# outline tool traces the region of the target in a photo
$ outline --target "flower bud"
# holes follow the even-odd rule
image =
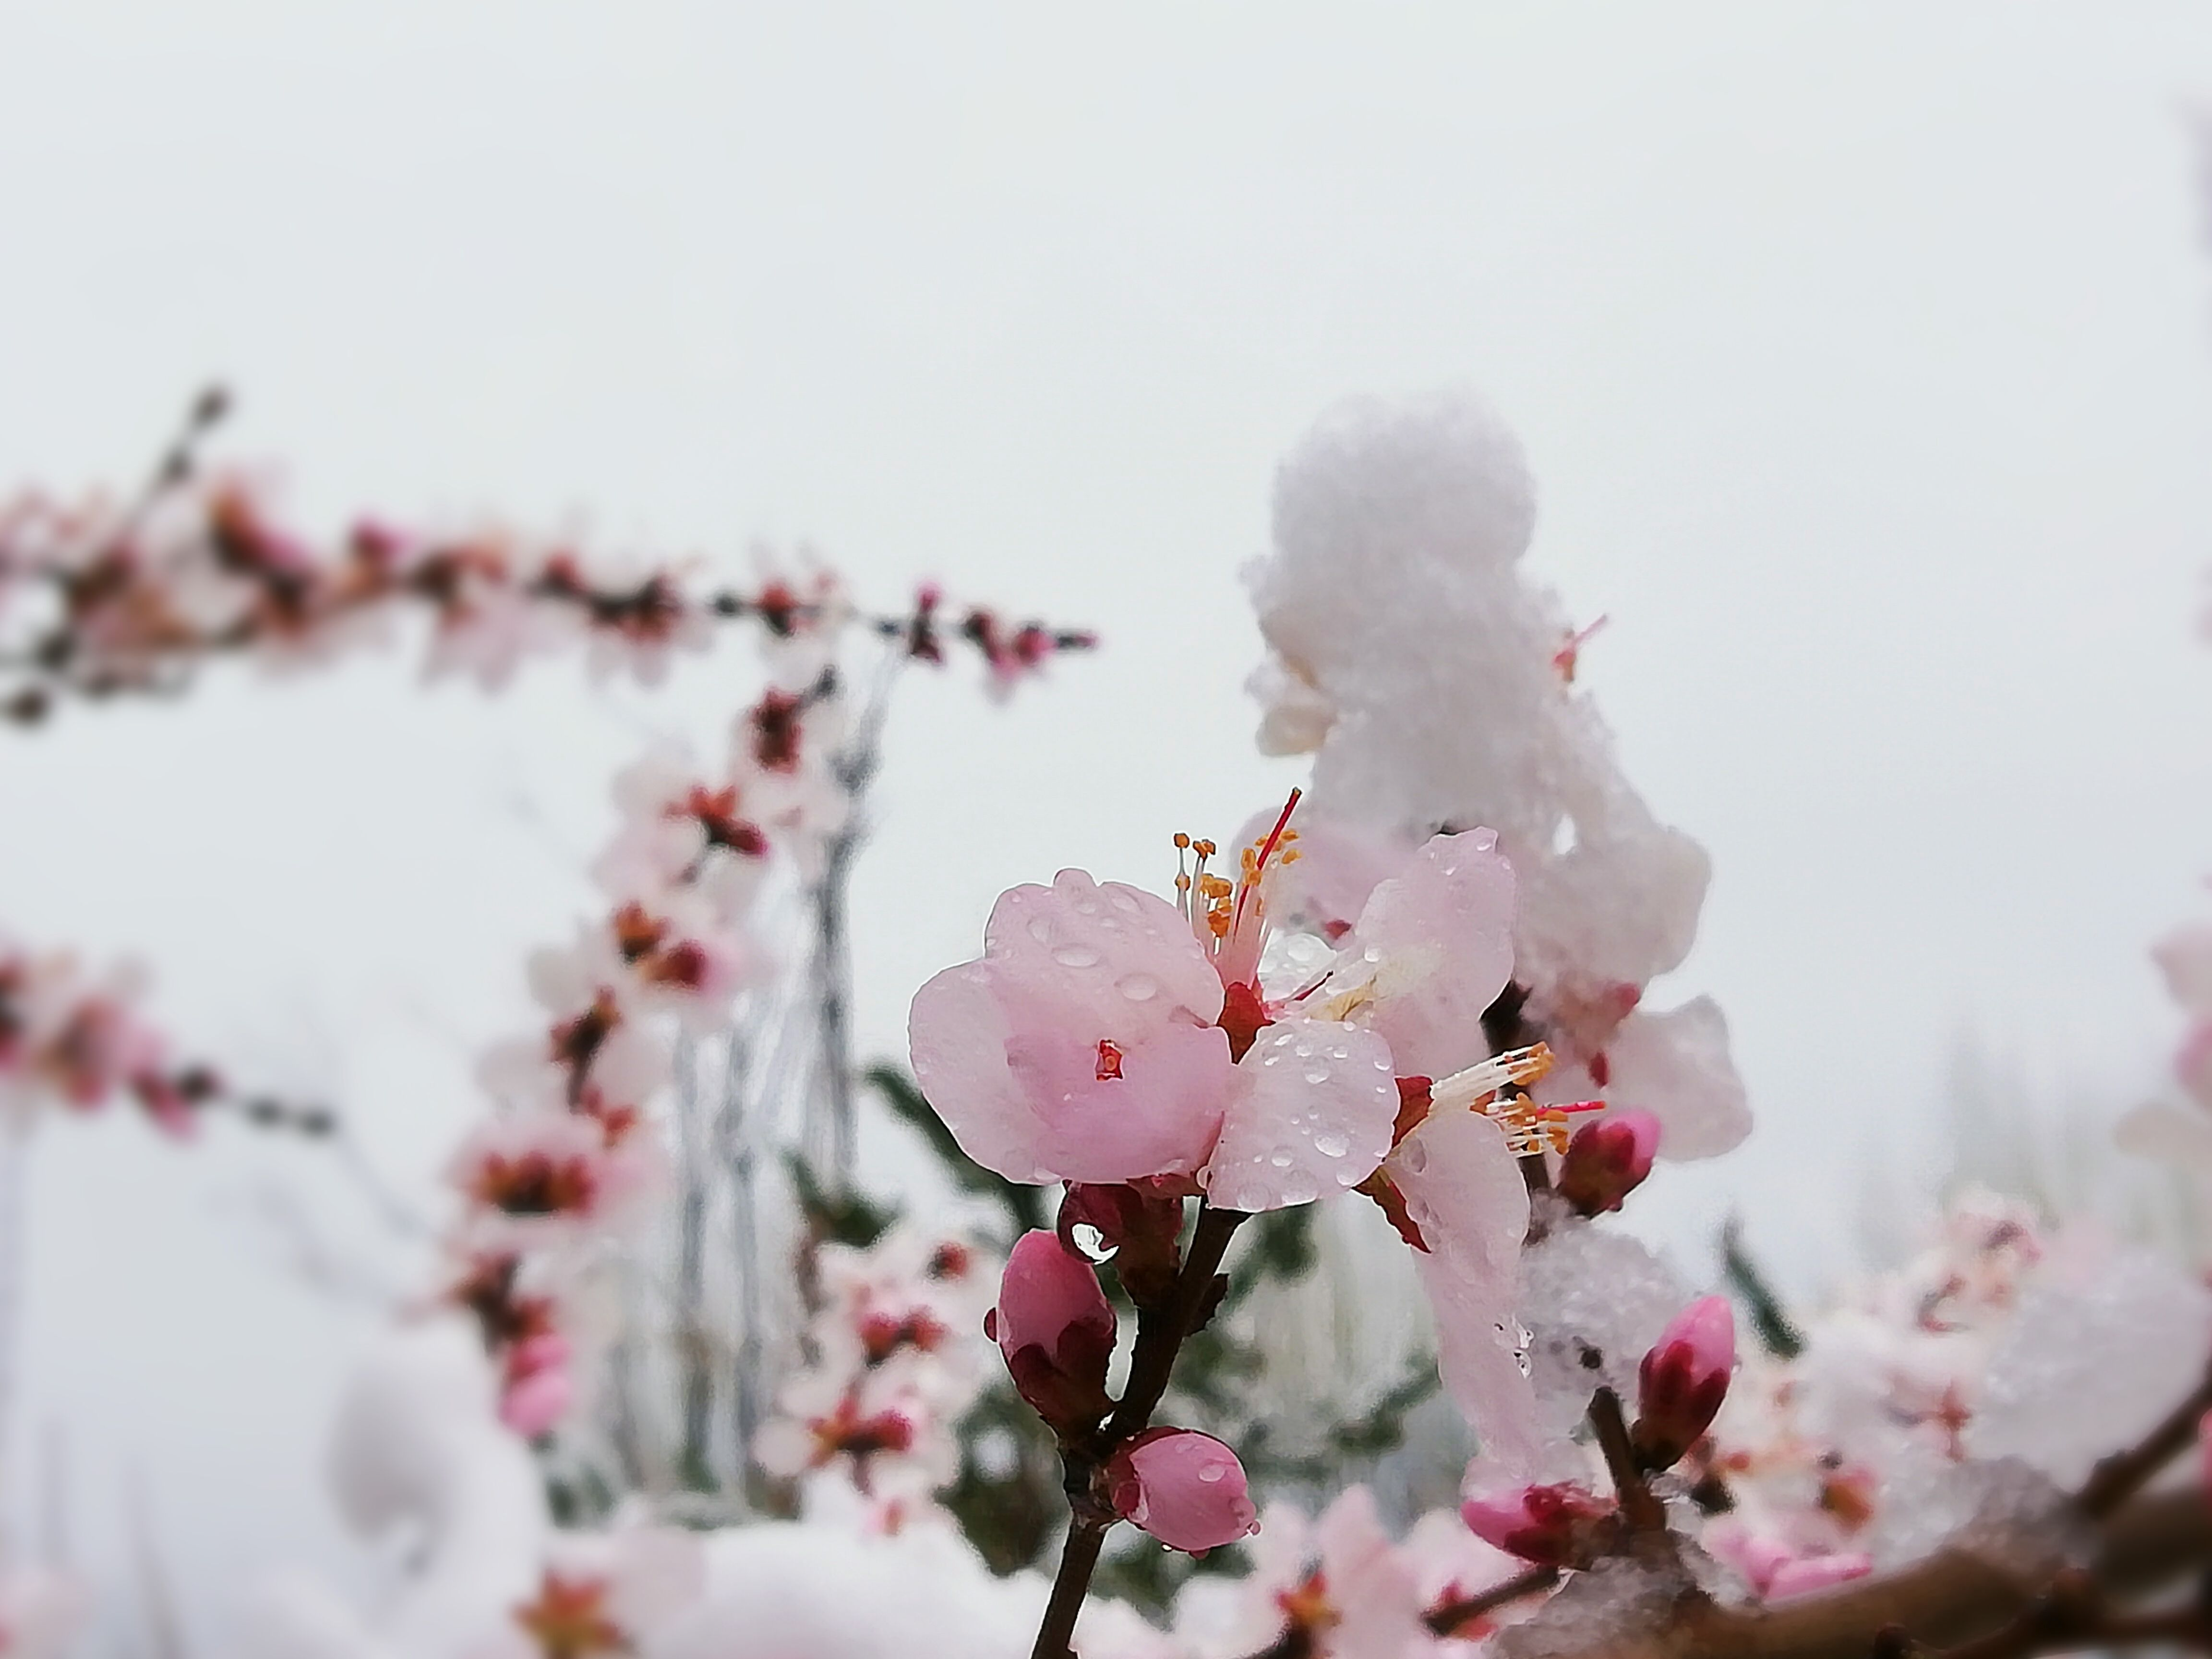
[[[1733,1309],[1724,1297],[1706,1297],[1694,1303],[1670,1323],[1653,1348],[1644,1357],[1639,1370],[1639,1416],[1631,1433],[1634,1449],[1647,1468],[1664,1469],[1678,1462],[1705,1432],[1725,1398],[1735,1361]]]
[[[1116,1320],[1088,1262],[1067,1249],[1050,1231],[1035,1230],[1016,1242],[1004,1272],[999,1304],[985,1318],[984,1331],[998,1343],[1018,1394],[1060,1434],[1089,1431],[1112,1406],[1104,1384],[1116,1334]]]
[[[1097,1235],[1100,1249],[1110,1254],[1122,1286],[1140,1309],[1163,1304],[1173,1290],[1180,1263],[1176,1244],[1183,1218],[1183,1200],[1149,1184],[1097,1185],[1070,1182],[1055,1222],[1061,1243],[1072,1251],[1086,1255],[1077,1237],[1078,1229],[1089,1229]]]
[[[1650,1174],[1661,1130],[1659,1121],[1649,1112],[1633,1109],[1613,1110],[1577,1131],[1568,1146],[1554,1186],[1575,1211],[1587,1217],[1620,1210],[1626,1195],[1640,1185]]]
[[[568,1413],[575,1395],[568,1362],[571,1354],[567,1340],[556,1333],[548,1332],[526,1338],[508,1352],[499,1407],[500,1420],[516,1433],[532,1440],[549,1432]]]
[[[1469,1498],[1462,1504],[1462,1516],[1473,1533],[1494,1547],[1538,1565],[1574,1568],[1584,1567],[1603,1553],[1617,1516],[1615,1503],[1571,1483],[1520,1487]]]
[[[1133,1437],[1114,1453],[1104,1471],[1114,1510],[1171,1547],[1198,1554],[1258,1532],[1257,1510],[1249,1495],[1246,1475],[1234,1452],[1222,1442],[1194,1431],[1158,1427]]]
[[[1848,1552],[1814,1557],[1800,1557],[1777,1566],[1761,1589],[1765,1599],[1775,1601],[1824,1589],[1869,1575],[1873,1570],[1872,1558],[1863,1552]]]

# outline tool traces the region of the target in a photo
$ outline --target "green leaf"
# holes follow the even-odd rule
[[[1743,1304],[1760,1342],[1770,1354],[1785,1360],[1795,1359],[1802,1353],[1806,1341],[1743,1243],[1741,1220],[1731,1217],[1722,1231],[1722,1255],[1723,1271],[1731,1289]]]
[[[832,1192],[823,1187],[802,1156],[793,1150],[784,1153],[784,1164],[799,1205],[811,1228],[823,1239],[862,1249],[874,1244],[898,1217],[896,1206],[876,1204],[858,1191]]]

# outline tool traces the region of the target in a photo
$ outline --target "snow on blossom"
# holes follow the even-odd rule
[[[1516,568],[1534,524],[1534,490],[1518,444],[1495,416],[1469,397],[1446,394],[1403,401],[1355,400],[1329,413],[1285,462],[1276,481],[1273,550],[1245,573],[1271,656],[1252,685],[1267,702],[1261,744],[1268,752],[1314,752],[1314,903],[1327,921],[1348,921],[1344,878],[1325,874],[1328,863],[1355,872],[1392,839],[1475,823],[1491,827],[1518,884],[1512,967],[1523,1006],[1562,1059],[1559,1098],[1596,1097],[1653,1113],[1668,1125],[1662,1156],[1708,1157],[1740,1141],[1749,1124],[1717,1012],[1696,1003],[1653,1023],[1631,1013],[1650,981],[1679,964],[1692,946],[1710,869],[1696,843],[1657,821],[1621,773],[1610,734],[1571,671],[1582,642],[1553,595],[1526,582]],[[1623,1056],[1607,1052],[1617,1027]]]
[[[1240,849],[1236,878],[1211,873],[1212,843],[1178,838],[1197,863],[1177,877],[1180,908],[1135,889],[1064,871],[1051,888],[1018,887],[1002,896],[986,928],[984,959],[939,975],[917,994],[909,1030],[916,1078],[970,1156],[1012,1180],[1108,1183],[1164,1175],[1194,1176],[1218,1206],[1252,1212],[1305,1202],[1366,1180],[1394,1144],[1400,1107],[1393,1037],[1424,1063],[1455,1067],[1483,1056],[1480,1013],[1506,981],[1512,877],[1482,831],[1435,838],[1376,888],[1322,973],[1304,986],[1270,983],[1273,872],[1297,862],[1296,798],[1267,832]]]

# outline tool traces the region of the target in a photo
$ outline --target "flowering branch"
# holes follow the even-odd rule
[[[0,670],[18,683],[0,699],[0,717],[29,726],[46,719],[58,697],[177,693],[202,661],[256,651],[295,661],[322,658],[376,637],[375,621],[407,607],[428,611],[434,623],[430,670],[465,670],[490,687],[505,682],[522,659],[579,639],[647,681],[659,678],[674,650],[702,648],[719,622],[753,621],[777,641],[858,624],[911,659],[940,664],[953,646],[974,649],[1003,689],[1060,652],[1091,648],[1095,635],[1032,620],[1012,623],[986,605],[949,608],[939,588],[925,584],[907,611],[877,614],[855,608],[825,575],[797,581],[771,574],[753,588],[696,582],[687,561],[595,562],[568,542],[491,531],[450,536],[404,530],[368,515],[327,545],[281,522],[264,487],[243,473],[204,469],[198,447],[230,405],[216,392],[203,397],[142,489],[118,505],[102,496],[70,507],[34,490],[0,502],[0,613],[15,622],[15,637],[0,639]]]

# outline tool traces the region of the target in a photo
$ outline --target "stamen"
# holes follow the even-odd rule
[[[1109,1040],[1101,1039],[1097,1045],[1095,1077],[1097,1081],[1115,1080],[1122,1078],[1123,1051]]]

